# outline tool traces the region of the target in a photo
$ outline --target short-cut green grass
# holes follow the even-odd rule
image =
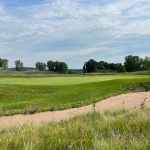
[[[109,113],[110,112],[100,113],[94,112],[85,116],[81,116],[70,120],[59,123],[53,124],[49,124],[41,126],[25,125],[25,126],[7,130],[0,131],[0,150],[81,150],[140,150],[150,150],[150,109],[145,109],[143,110],[136,110],[124,111]]]
[[[45,85],[67,85],[78,84],[87,83],[96,82],[112,80],[119,79],[126,79],[141,78],[141,76],[139,75],[86,75],[81,75],[71,76],[73,75],[67,76],[64,75],[60,76],[53,75],[49,76],[45,75],[46,76],[42,75],[41,76],[40,78],[37,74],[37,76],[24,76],[20,75],[16,76],[1,76],[0,79],[0,84],[11,85]]]
[[[119,75],[98,75],[82,76],[54,76],[43,75],[42,74],[40,78],[39,75],[30,76],[16,75],[18,76],[2,75],[0,77],[0,115],[8,115],[22,113],[33,113],[41,111],[55,110],[64,109],[72,107],[76,107],[96,102],[111,96],[116,95],[123,93],[130,92],[126,87],[131,84],[135,83],[146,82],[150,83],[150,75],[135,75],[121,74]],[[140,88],[141,92],[146,89]],[[135,91],[136,89],[132,90]]]

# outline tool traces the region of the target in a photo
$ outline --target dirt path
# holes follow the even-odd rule
[[[66,120],[83,114],[86,114],[92,111],[92,105],[87,105],[89,106],[85,106],[77,108],[73,108],[65,110],[59,111],[49,112],[51,111],[38,113],[31,115],[22,115],[6,116],[0,117],[0,129],[9,128],[19,126],[28,123],[32,123],[36,125],[38,125],[49,122],[58,122],[62,120]],[[106,99],[102,101],[96,103],[95,108],[98,111],[113,111],[122,109],[139,108],[140,103],[142,102],[145,97],[146,99],[145,103],[146,107],[150,107],[150,92],[141,92],[139,93],[134,93],[124,94]]]

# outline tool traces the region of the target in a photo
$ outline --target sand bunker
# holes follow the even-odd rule
[[[8,128],[15,127],[25,124],[31,123],[37,125],[39,125],[50,122],[58,122],[60,121],[69,119],[74,117],[77,116],[89,113],[90,112],[93,110],[93,106],[92,105],[88,105],[86,106],[85,106],[77,108],[72,108],[65,110],[57,111],[49,112],[51,111],[46,112],[42,112],[31,115],[22,115],[6,116],[0,117],[0,129],[4,129]],[[137,93],[134,93],[124,94],[106,99],[96,103],[95,108],[95,110],[100,111],[114,111],[123,109],[140,108],[141,106],[141,102],[142,104],[145,98],[144,106],[145,105],[146,107],[150,107],[150,92],[141,92]]]

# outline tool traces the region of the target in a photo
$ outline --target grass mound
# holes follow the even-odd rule
[[[105,150],[127,150],[125,149],[132,150],[134,149],[139,150],[146,150],[150,149],[150,109],[140,110],[124,111],[109,113],[111,112],[101,113],[94,112],[85,116],[78,117],[64,122],[54,124],[50,124],[39,127],[36,127],[32,125],[26,125],[26,126],[6,131],[7,130],[0,131],[0,150],[31,150],[35,149],[38,150],[45,149],[43,150],[58,149],[63,149],[70,150],[77,149],[100,150],[98,149]]]
[[[131,77],[131,78],[122,75],[122,78],[116,79],[118,77],[112,78],[112,76],[107,75],[107,76],[96,76],[85,77],[81,77],[88,83],[83,83],[78,81],[77,84],[72,84],[80,77],[75,77],[73,78],[75,81],[70,81],[72,78],[68,77],[59,77],[59,80],[55,79],[58,77],[51,77],[49,82],[53,79],[56,84],[60,81],[64,82],[63,79],[65,78],[69,82],[64,85],[60,84],[60,85],[29,85],[28,83],[31,79],[33,84],[33,81],[37,83],[42,81],[44,84],[49,78],[45,78],[43,77],[39,79],[35,77],[35,78],[26,78],[25,80],[21,78],[15,78],[8,77],[13,83],[13,84],[7,83],[7,76],[3,82],[1,79],[0,86],[0,116],[5,115],[9,115],[23,113],[28,113],[32,114],[38,112],[45,111],[49,111],[65,109],[73,107],[77,107],[93,103],[109,97],[133,91],[148,91],[150,88],[150,76],[143,76],[135,75],[135,78]],[[16,80],[24,84],[17,84],[19,83],[14,84]],[[100,78],[102,81],[94,81]],[[91,80],[89,83],[89,77]],[[26,83],[27,79],[29,81]]]

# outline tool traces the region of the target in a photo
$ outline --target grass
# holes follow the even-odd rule
[[[141,78],[141,76],[137,75],[90,75],[86,76],[80,75],[73,76],[73,75],[68,76],[62,75],[63,76],[53,75],[49,76],[45,75],[41,75],[39,78],[39,75],[35,76],[22,76],[24,75],[17,76],[2,76],[1,74],[0,83],[1,84],[12,85],[16,84],[14,85],[69,85],[78,84],[87,83],[96,82],[112,80],[119,79],[126,79]]]
[[[124,110],[116,112],[108,112],[100,113],[95,111],[94,106],[95,102],[110,96],[131,92],[142,91],[150,91],[150,75],[117,74],[111,75],[89,75],[91,76],[76,75],[69,76],[63,75],[45,75],[41,74],[35,75],[17,74],[0,74],[0,115],[8,115],[22,113],[30,113],[30,114],[41,111],[63,109],[71,107],[77,107],[83,105],[93,103],[93,112],[87,115],[74,118],[70,120],[57,123],[50,123],[39,126],[28,124],[15,128],[4,130],[0,130],[0,150],[67,150],[77,150],[75,149],[91,150],[150,150],[150,108],[146,108],[146,106],[141,104],[141,110]]]
[[[33,113],[43,111],[52,110],[50,111],[64,109],[72,107],[76,107],[96,102],[107,97],[124,93],[137,90],[142,91],[149,90],[150,86],[145,87],[145,82],[149,85],[150,81],[150,75],[119,75],[103,75],[81,76],[46,76],[42,75],[41,77],[37,76],[16,76],[4,75],[0,76],[0,115],[8,115],[22,113]],[[144,82],[144,84],[137,84]]]
[[[100,150],[149,150],[150,148],[150,109],[146,109],[142,110],[135,110],[114,112],[112,113],[108,112],[102,113],[94,112],[85,116],[78,117],[70,120],[59,123],[52,124],[48,124],[41,126],[25,125],[25,126],[7,130],[0,131],[0,150],[55,150],[75,150],[77,149]]]

